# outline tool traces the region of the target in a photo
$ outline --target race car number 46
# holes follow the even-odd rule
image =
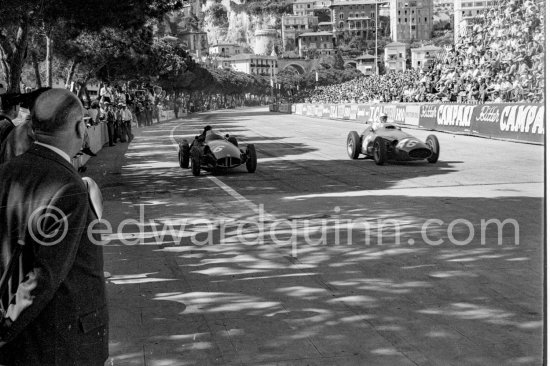
[[[417,141],[413,140],[406,139],[401,141],[400,141],[397,146],[399,148],[405,148],[403,147],[411,148],[417,145]]]

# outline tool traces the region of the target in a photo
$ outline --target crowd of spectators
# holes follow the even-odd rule
[[[342,84],[318,87],[303,98],[303,101],[328,103],[349,102],[451,102],[468,103],[533,102],[544,103],[544,46],[545,42],[544,29],[544,2],[529,0],[506,0],[488,9],[473,20],[470,26],[451,49],[441,54],[429,68],[402,72],[392,72],[381,76],[375,75],[359,78]]]

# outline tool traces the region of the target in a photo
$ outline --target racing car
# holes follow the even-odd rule
[[[179,163],[181,168],[186,169],[191,168],[193,176],[199,176],[202,169],[207,171],[216,172],[227,169],[235,168],[245,163],[248,172],[252,173],[256,171],[257,163],[257,157],[254,144],[248,144],[245,150],[240,148],[237,139],[233,136],[227,135],[223,136],[210,129],[203,139],[197,136],[191,144],[185,139],[179,143]]]
[[[401,161],[427,160],[430,163],[437,163],[440,151],[439,141],[435,135],[429,135],[425,142],[405,132],[397,125],[390,123],[369,123],[364,132],[360,135],[355,131],[349,132],[347,139],[347,150],[348,154],[351,159],[357,159],[361,153],[368,158],[372,158],[377,165],[384,165],[388,160]]]

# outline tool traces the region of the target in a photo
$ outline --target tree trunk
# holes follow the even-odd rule
[[[67,88],[69,88],[71,83],[78,64],[78,63],[75,58],[71,62],[69,70],[67,76],[66,82],[65,84]]]
[[[46,31],[46,82],[48,87],[53,87],[53,40],[49,31]]]
[[[42,84],[40,72],[38,57],[37,57],[36,53],[32,52],[31,56],[32,58],[32,63],[35,75],[36,81],[36,87],[38,88],[42,88]]]
[[[5,48],[2,53],[3,58],[6,58],[7,62],[3,61],[4,68],[7,68],[6,77],[8,83],[7,92],[20,93],[20,83],[21,75],[25,59],[28,42],[29,28],[29,14],[24,14],[20,22],[13,48],[10,51],[11,54],[5,54]]]

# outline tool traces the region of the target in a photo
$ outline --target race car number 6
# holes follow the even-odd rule
[[[398,145],[399,148],[403,148],[406,147],[410,148],[414,147],[417,143],[417,141],[413,140],[402,140]]]

